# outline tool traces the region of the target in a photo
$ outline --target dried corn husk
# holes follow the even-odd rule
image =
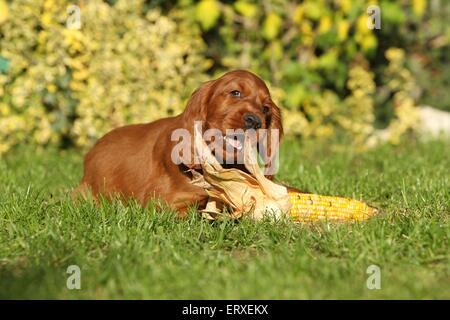
[[[204,188],[210,197],[206,207],[202,212],[204,217],[215,220],[219,215],[227,214],[234,218],[238,218],[247,215],[259,220],[268,214],[272,216],[279,217],[284,214],[288,214],[296,222],[308,222],[321,220],[332,221],[362,221],[376,214],[377,210],[360,201],[341,197],[292,192],[288,192],[287,188],[277,184],[266,178],[261,171],[257,162],[255,149],[252,145],[250,136],[246,135],[244,143],[244,164],[250,175],[238,169],[224,169],[213,155],[201,136],[199,126],[195,126],[195,151],[203,170],[203,176],[196,171],[192,171],[193,177],[192,183]]]
[[[211,199],[203,212],[206,217],[212,219],[223,213],[225,207],[231,209],[231,217],[238,218],[244,215],[249,215],[256,219],[260,219],[266,214],[277,216],[289,212],[290,207],[289,196],[286,187],[276,184],[265,178],[258,165],[256,158],[256,150],[252,145],[250,137],[247,134],[244,141],[244,163],[247,169],[252,174],[248,174],[238,169],[224,169],[213,155],[202,138],[199,126],[195,126],[195,149],[196,155],[200,161],[203,171],[203,181],[199,175],[194,176],[195,184],[202,185],[206,183],[210,186],[205,188]]]

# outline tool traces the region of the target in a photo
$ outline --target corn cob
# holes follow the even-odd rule
[[[322,220],[335,221],[360,221],[365,220],[377,213],[377,209],[369,206],[365,202],[347,198],[332,196],[326,196],[314,194],[292,192],[288,192],[291,204],[290,215],[296,222],[309,222]]]

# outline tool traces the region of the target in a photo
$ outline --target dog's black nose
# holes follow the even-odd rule
[[[254,114],[250,113],[246,113],[243,118],[244,120],[246,129],[258,129],[262,127],[262,123],[260,118]]]

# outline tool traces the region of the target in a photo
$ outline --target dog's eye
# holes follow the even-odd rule
[[[241,97],[241,92],[237,90],[234,90],[230,92],[231,95],[235,97]]]
[[[270,109],[267,105],[264,105],[262,108],[263,113],[268,113]]]

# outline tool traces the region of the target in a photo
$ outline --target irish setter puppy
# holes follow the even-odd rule
[[[263,80],[248,71],[236,70],[227,73],[217,79],[204,83],[192,94],[183,113],[173,117],[161,119],[150,123],[130,125],[115,129],[103,136],[86,155],[84,162],[84,175],[77,192],[90,190],[95,199],[101,194],[107,197],[117,194],[124,198],[135,197],[143,206],[152,198],[160,198],[179,211],[182,216],[189,205],[197,204],[201,209],[206,204],[208,196],[203,189],[190,183],[192,176],[190,169],[200,169],[193,159],[193,139],[189,152],[172,152],[179,142],[174,139],[174,132],[187,132],[193,135],[195,121],[201,121],[203,130],[214,128],[219,130],[227,148],[223,148],[223,154],[215,154],[225,159],[236,157],[236,150],[229,151],[230,145],[236,149],[242,147],[236,139],[227,139],[226,133],[227,129],[254,129],[257,133],[262,129],[278,129],[279,135],[272,140],[281,139],[282,129],[279,109],[272,100],[268,89]],[[266,147],[264,159],[266,168],[271,165],[275,152],[268,143],[272,136],[268,133],[266,141],[257,147]],[[242,168],[242,164],[231,164],[230,166]]]

